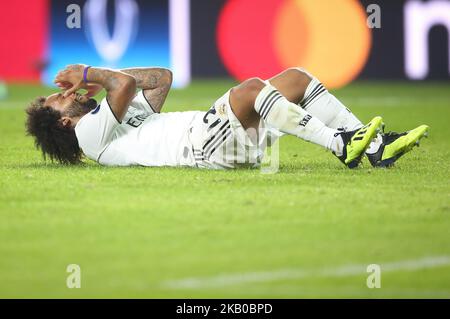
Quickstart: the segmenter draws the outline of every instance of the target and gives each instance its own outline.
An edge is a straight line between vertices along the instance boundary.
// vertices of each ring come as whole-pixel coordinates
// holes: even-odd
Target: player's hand
[[[84,70],[87,65],[81,64],[72,64],[74,65],[69,65],[63,70],[58,73],[55,78],[54,82],[59,86],[63,88],[67,88],[63,94],[64,98],[70,95],[83,87],[85,83],[83,81],[83,74]]]
[[[100,84],[92,83],[83,83],[80,89],[83,89],[87,91],[87,92],[83,94],[85,96],[90,98],[96,96],[103,88]],[[60,89],[64,91],[68,90],[74,86],[69,82],[59,82],[55,81],[55,83]]]

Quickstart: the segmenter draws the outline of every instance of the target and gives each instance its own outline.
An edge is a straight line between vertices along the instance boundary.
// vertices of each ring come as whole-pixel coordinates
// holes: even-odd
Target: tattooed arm
[[[136,86],[141,89],[142,89],[145,97],[152,107],[156,112],[160,112],[161,109],[164,103],[172,84],[172,73],[170,70],[163,68],[128,68],[126,69],[122,69],[121,72],[128,74],[132,76],[136,79]]]
[[[129,105],[135,94],[136,88],[136,81],[134,77],[122,72],[115,70],[103,68],[91,67],[86,70],[86,65],[80,64],[68,65],[65,70],[63,70],[58,73],[55,79],[55,83],[69,83],[68,89],[64,93],[65,98],[79,89],[84,87],[83,75],[85,70],[87,71],[86,77],[87,81],[100,85],[105,88],[107,94],[106,98],[111,109],[118,121],[122,120],[127,110]]]

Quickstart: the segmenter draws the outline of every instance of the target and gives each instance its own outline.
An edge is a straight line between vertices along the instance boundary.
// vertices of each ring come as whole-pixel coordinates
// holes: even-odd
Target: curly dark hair
[[[41,149],[45,160],[48,156],[52,161],[56,160],[63,164],[79,164],[81,161],[82,153],[77,140],[74,128],[70,127],[64,127],[59,120],[63,117],[60,112],[50,107],[44,105],[46,98],[41,96],[35,99],[26,110],[27,115],[26,128],[27,134],[33,136],[35,140],[35,146]]]

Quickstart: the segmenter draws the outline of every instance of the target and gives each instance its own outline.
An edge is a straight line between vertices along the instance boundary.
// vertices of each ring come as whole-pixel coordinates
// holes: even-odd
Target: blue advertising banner
[[[48,51],[48,66],[43,74],[43,82],[50,84],[58,71],[69,64],[77,63],[116,68],[121,68],[137,66],[155,66],[170,67],[169,12],[169,5],[167,0],[160,0],[145,1],[137,0],[117,0],[113,1],[99,0],[76,1],[70,0],[51,1],[51,14],[50,35]],[[77,19],[79,13],[79,22]]]

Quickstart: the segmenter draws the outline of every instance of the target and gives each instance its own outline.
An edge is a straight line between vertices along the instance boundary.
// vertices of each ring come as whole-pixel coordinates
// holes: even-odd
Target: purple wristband
[[[88,66],[84,68],[83,75],[83,79],[84,83],[88,83],[87,77],[88,69],[92,66]]]

